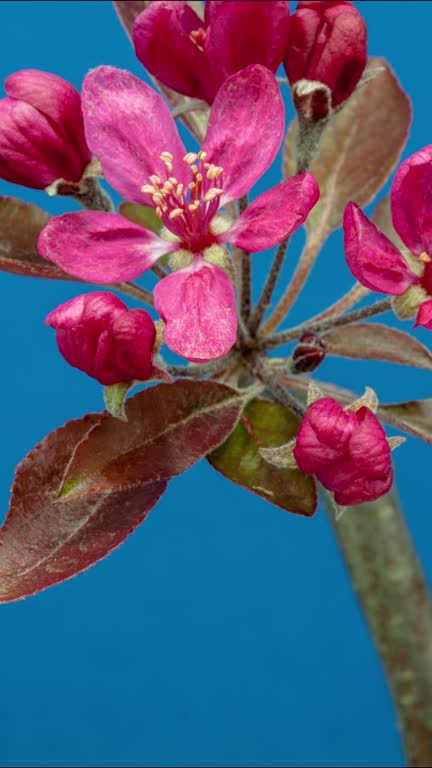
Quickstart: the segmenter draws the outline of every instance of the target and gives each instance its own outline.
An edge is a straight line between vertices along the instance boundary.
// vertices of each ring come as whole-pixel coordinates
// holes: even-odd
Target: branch
[[[274,289],[282,268],[287,251],[290,238],[289,237],[280,243],[275,256],[260,297],[251,315],[249,323],[249,329],[253,337],[256,332],[270,304]]]
[[[114,283],[104,286],[111,288],[131,297],[135,298],[151,306],[154,304],[153,295],[148,291],[142,288],[138,285],[132,282],[120,282],[118,283]]]

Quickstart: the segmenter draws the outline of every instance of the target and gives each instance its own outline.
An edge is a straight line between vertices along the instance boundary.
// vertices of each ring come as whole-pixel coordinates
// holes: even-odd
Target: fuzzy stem
[[[100,184],[97,178],[90,176],[81,181],[81,190],[76,192],[72,195],[84,208],[91,210],[109,212],[114,212],[115,210],[113,203],[110,197]]]
[[[341,314],[349,309],[364,297],[370,293],[370,290],[359,283],[357,281],[348,292],[337,301],[322,312],[311,318],[309,322],[315,322],[322,321]]]
[[[151,270],[159,279],[163,279],[165,277],[169,274],[164,268],[163,266],[157,263],[156,263],[151,267]]]
[[[290,238],[289,237],[280,243],[275,256],[260,297],[252,313],[249,324],[249,329],[252,335],[255,334],[270,304],[274,289],[282,268],[287,251]]]
[[[172,118],[176,119],[188,113],[200,110],[208,110],[208,103],[202,100],[194,98],[185,103],[180,104],[173,109],[172,114]]]
[[[220,373],[230,367],[238,358],[238,354],[236,351],[232,351],[222,358],[201,364],[190,364],[187,366],[166,365],[167,372],[172,376],[198,379],[205,375],[212,375]]]
[[[267,386],[277,400],[296,414],[302,420],[306,409],[302,403],[291,393],[278,383],[275,376],[260,362],[256,362],[251,369],[260,381]]]
[[[309,321],[298,326],[270,337],[262,338],[259,347],[269,349],[281,346],[299,338],[305,331],[309,331],[319,333],[329,330],[333,328],[354,323],[391,310],[391,298],[387,298],[372,305],[361,308],[345,315],[341,315],[335,318],[330,318],[321,322],[311,322]]]
[[[348,567],[354,588],[364,612],[387,677],[394,701],[408,765],[417,768],[432,766],[432,607],[424,575],[413,546],[395,490],[376,501],[347,508],[342,518],[334,521],[334,505],[327,491],[324,496],[332,525]]]
[[[139,300],[151,306],[154,304],[153,295],[148,291],[142,288],[138,285],[132,282],[120,282],[107,285],[105,287],[111,288],[131,297]]]

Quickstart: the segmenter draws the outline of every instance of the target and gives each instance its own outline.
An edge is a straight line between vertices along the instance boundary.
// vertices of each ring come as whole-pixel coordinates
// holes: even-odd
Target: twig
[[[287,251],[290,238],[289,237],[280,243],[275,256],[260,297],[251,315],[249,323],[249,329],[252,335],[255,334],[270,304],[274,289],[282,268]]]
[[[193,363],[187,366],[166,365],[167,372],[172,376],[190,378],[200,378],[205,375],[210,375],[219,373],[225,370],[238,360],[238,352],[233,350],[222,358],[201,364],[195,364]]]
[[[147,290],[142,288],[138,285],[132,282],[118,282],[105,286],[113,289],[123,293],[124,294],[139,300],[151,306],[154,304],[153,295]]]
[[[269,389],[280,403],[290,409],[301,419],[303,418],[305,412],[305,408],[296,397],[279,384],[271,372],[269,372],[263,364],[255,361],[255,363],[251,369],[255,374],[259,380],[263,382]]]

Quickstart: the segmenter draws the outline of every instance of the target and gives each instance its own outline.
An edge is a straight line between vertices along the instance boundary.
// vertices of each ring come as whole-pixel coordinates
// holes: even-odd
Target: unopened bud
[[[301,337],[298,344],[293,353],[290,365],[290,371],[295,374],[304,373],[311,373],[322,363],[326,353],[325,343],[314,332],[305,332]]]

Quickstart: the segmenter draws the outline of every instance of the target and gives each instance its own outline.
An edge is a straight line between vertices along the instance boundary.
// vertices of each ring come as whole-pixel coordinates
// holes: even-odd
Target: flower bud
[[[324,487],[333,492],[336,503],[342,505],[351,505],[375,500],[387,492],[392,485],[392,468],[389,445],[383,428],[373,412],[365,405],[356,410],[345,409],[332,398],[322,398],[309,405],[299,431],[293,453],[298,466],[303,471],[309,474],[314,474]]]
[[[300,338],[298,344],[293,352],[290,370],[293,373],[299,373],[312,372],[320,365],[324,358],[326,352],[324,342],[315,333],[309,332],[305,332]]]
[[[91,158],[85,139],[80,94],[70,83],[53,74],[37,70],[23,70],[10,75],[5,82],[6,97],[0,100],[0,177],[10,182],[36,189],[44,189],[60,178],[70,182],[79,182]]]
[[[349,1],[308,0],[299,2],[296,11],[291,17],[289,25],[289,40],[284,65],[291,86],[303,79],[325,84],[330,90],[333,110],[342,104],[353,92],[362,74],[367,62],[367,29],[363,18]]]
[[[83,371],[105,386],[134,380],[143,381],[151,377],[153,347],[156,335],[155,326],[150,316],[145,310],[137,309],[129,310],[119,298],[110,293],[96,292],[78,296],[59,306],[48,315],[45,322],[56,330],[57,343],[60,352],[69,364]]]

